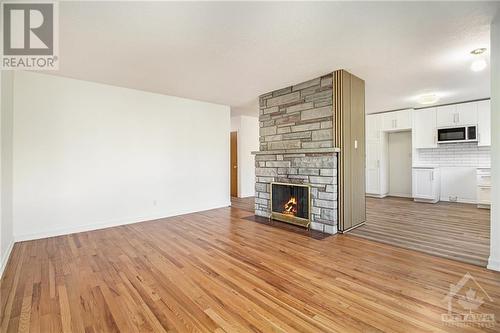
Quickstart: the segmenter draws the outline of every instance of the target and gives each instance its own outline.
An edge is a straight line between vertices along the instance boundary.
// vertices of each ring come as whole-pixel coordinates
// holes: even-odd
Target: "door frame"
[[[231,131],[230,134],[230,192],[230,197],[238,197],[239,191],[238,181],[239,179],[238,170],[239,172],[238,159],[238,131]]]

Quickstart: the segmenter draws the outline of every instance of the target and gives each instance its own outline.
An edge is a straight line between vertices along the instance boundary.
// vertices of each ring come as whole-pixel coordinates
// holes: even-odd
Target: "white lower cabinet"
[[[414,200],[424,202],[435,203],[440,200],[440,172],[439,168],[427,167],[414,167],[412,173],[412,192]]]

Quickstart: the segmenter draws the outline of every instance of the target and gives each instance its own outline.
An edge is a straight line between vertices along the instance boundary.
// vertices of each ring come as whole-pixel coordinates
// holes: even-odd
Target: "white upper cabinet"
[[[456,122],[457,116],[457,112],[456,105],[446,105],[448,106],[443,106],[435,108],[436,116],[436,124],[438,128],[441,127],[445,127],[452,126],[457,123]]]
[[[452,105],[442,106],[436,108],[437,116],[437,128],[446,127],[458,126],[471,125],[476,125],[478,121],[477,108],[477,102],[470,102],[468,103],[464,103]]]
[[[382,130],[387,131],[395,131],[411,129],[412,127],[412,109],[404,110],[385,113],[381,114],[382,116]]]
[[[437,148],[437,143],[436,114],[436,108],[430,108],[428,109],[417,110],[413,112],[413,136],[414,148]]]
[[[478,121],[477,112],[477,102],[468,102],[470,103],[465,103],[457,104],[457,112],[458,116],[457,123],[459,125],[476,125]]]
[[[373,114],[371,115],[367,115],[366,118],[366,138],[367,142],[380,139],[381,122],[382,116],[381,114]]]
[[[477,113],[478,135],[478,146],[491,146],[491,121],[490,116],[491,118],[490,100],[485,100],[477,102]]]
[[[396,112],[389,112],[387,113],[382,113],[382,118],[381,122],[382,130],[387,131],[396,129],[397,121],[397,117],[395,113]]]
[[[397,127],[400,129],[411,129],[412,127],[412,116],[413,110],[411,109],[409,110],[404,110],[398,111],[396,112],[397,122]]]

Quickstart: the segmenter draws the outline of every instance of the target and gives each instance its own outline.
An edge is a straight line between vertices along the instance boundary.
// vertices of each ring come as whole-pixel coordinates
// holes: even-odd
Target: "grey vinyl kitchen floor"
[[[486,267],[489,254],[490,224],[490,210],[478,209],[476,205],[455,203],[440,202],[436,204],[416,203],[412,199],[390,197],[382,199],[367,198],[367,221],[365,225],[353,230],[349,234],[434,255]]]

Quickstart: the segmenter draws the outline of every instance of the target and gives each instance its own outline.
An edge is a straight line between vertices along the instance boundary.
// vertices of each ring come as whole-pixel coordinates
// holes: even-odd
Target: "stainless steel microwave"
[[[477,135],[477,125],[471,125],[469,126],[452,127],[440,128],[437,129],[437,143],[448,143],[469,142],[478,142]]]

